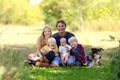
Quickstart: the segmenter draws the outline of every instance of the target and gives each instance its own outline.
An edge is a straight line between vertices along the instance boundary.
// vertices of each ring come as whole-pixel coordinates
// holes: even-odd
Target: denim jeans
[[[76,67],[77,66],[82,66],[83,64],[77,60],[75,62]],[[87,60],[87,64],[88,62],[87,66],[93,66],[93,63],[91,61]]]
[[[59,56],[55,56],[52,61],[51,64],[58,64],[60,67],[61,63],[61,60]]]
[[[71,54],[66,63],[68,66],[69,64],[74,63],[74,58]]]

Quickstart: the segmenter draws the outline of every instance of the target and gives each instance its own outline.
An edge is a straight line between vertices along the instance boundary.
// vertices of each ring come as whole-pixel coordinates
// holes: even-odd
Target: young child
[[[39,56],[35,53],[32,53],[28,55],[28,60],[34,61],[41,60],[39,61],[43,60],[40,58],[43,58]]]
[[[65,38],[61,38],[60,41],[59,51],[61,60],[62,61],[62,65],[65,65],[70,55],[70,52],[66,49],[69,48],[70,50],[71,47],[66,43],[66,39]]]
[[[41,47],[41,51],[40,49],[42,56],[43,54],[43,58],[44,60],[49,62],[50,64],[52,60],[55,56],[59,55],[58,52],[58,48],[56,42],[56,40],[55,39],[51,37],[51,38],[48,39],[48,44],[42,48]]]
[[[25,62],[29,63],[33,68],[33,66],[40,67],[46,67],[50,65],[47,63],[43,63],[42,60],[42,56],[43,55],[39,56],[35,53],[31,53],[30,55],[29,53],[27,60]]]
[[[85,54],[84,49],[82,45],[78,43],[78,41],[76,37],[71,37],[71,39],[70,37],[68,41],[69,43],[72,48],[70,51],[71,53],[75,58],[75,65],[79,65],[88,66],[86,65],[91,66],[92,64],[92,63],[88,61]]]
[[[54,38],[50,38],[48,39],[48,44],[41,48],[40,50],[40,54],[34,53],[28,55],[28,60],[30,64],[33,64],[35,67],[36,65],[43,66],[47,64],[50,64],[54,57],[55,57],[55,55],[60,55],[58,54],[58,48],[57,48],[56,40]],[[39,60],[39,63],[38,63]],[[47,66],[48,66],[48,65]]]

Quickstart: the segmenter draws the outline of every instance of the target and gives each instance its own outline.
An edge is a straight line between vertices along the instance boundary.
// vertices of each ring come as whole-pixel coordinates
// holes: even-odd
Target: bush
[[[19,53],[16,53],[16,52],[12,50],[7,48],[4,48],[0,50],[0,57],[1,55],[0,62],[1,60],[0,65],[0,72],[2,72],[2,74],[0,74],[0,80],[2,79],[3,80],[10,80],[16,77],[16,74],[19,69],[20,69],[21,65],[20,61],[21,63],[21,60],[23,60]]]
[[[115,57],[112,59],[111,64],[113,74],[112,79],[113,80],[119,80],[120,78],[120,50],[117,51],[119,52],[117,52]]]

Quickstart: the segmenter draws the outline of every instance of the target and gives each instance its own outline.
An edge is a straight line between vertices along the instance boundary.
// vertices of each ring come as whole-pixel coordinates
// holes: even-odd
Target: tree
[[[37,24],[44,19],[44,15],[43,17],[42,11],[39,6],[40,5],[31,5],[29,2],[29,0],[2,0],[4,1],[0,0],[0,23],[5,24],[15,24],[28,25]]]

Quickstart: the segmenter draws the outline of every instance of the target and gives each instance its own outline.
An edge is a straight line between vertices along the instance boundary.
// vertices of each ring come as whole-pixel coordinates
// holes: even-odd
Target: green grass
[[[32,68],[28,65],[23,63],[28,54],[35,51],[35,43],[37,39],[41,32],[41,27],[27,27],[23,26],[25,27],[11,27],[0,29],[4,31],[4,33],[3,34],[1,30],[0,32],[2,33],[0,36],[1,46],[3,46],[6,48],[0,49],[0,80],[10,80],[8,79],[15,80],[111,80],[113,73],[111,69],[111,65],[110,63],[112,59],[115,55],[115,53],[119,50],[118,43],[116,40],[116,36],[114,32],[109,31],[97,32],[74,32],[80,43],[82,43],[87,53],[88,53],[92,52],[90,51],[91,47],[100,47],[104,48],[105,51],[103,53],[103,65],[100,67],[92,66],[94,67],[80,67],[76,66],[72,67],[67,67],[49,68],[44,67],[40,68],[39,67],[35,68]],[[111,35],[115,37],[115,40],[113,40],[108,36]],[[5,29],[7,30],[4,30]]]
[[[24,72],[28,72],[27,73],[26,75],[22,75],[20,76],[26,78],[23,80],[29,80],[27,79],[32,80],[74,80],[72,79],[79,80],[110,80],[111,76],[110,75],[111,72],[110,71],[109,65],[104,66],[106,67],[95,68],[97,67],[77,67],[79,66],[71,67],[67,67],[51,68],[33,68],[35,69],[28,67],[26,67],[24,71]]]
[[[1,65],[5,66],[6,70],[8,70],[4,73],[4,77],[1,79],[7,80],[5,79],[12,78],[14,80],[74,80],[72,79],[79,80],[110,80],[111,78],[111,73],[110,64],[104,64],[103,66],[99,67],[93,66],[95,67],[82,67],[78,66],[70,67],[66,67],[50,68],[43,67],[41,68],[37,67],[33,68],[31,67],[27,64],[23,64],[22,59],[23,61],[22,55],[19,54],[12,51],[8,49],[4,49],[4,51],[0,56],[2,55],[2,59],[1,59],[3,62],[3,64]],[[5,64],[5,62],[6,58],[7,60]],[[11,77],[8,77],[9,76]]]

